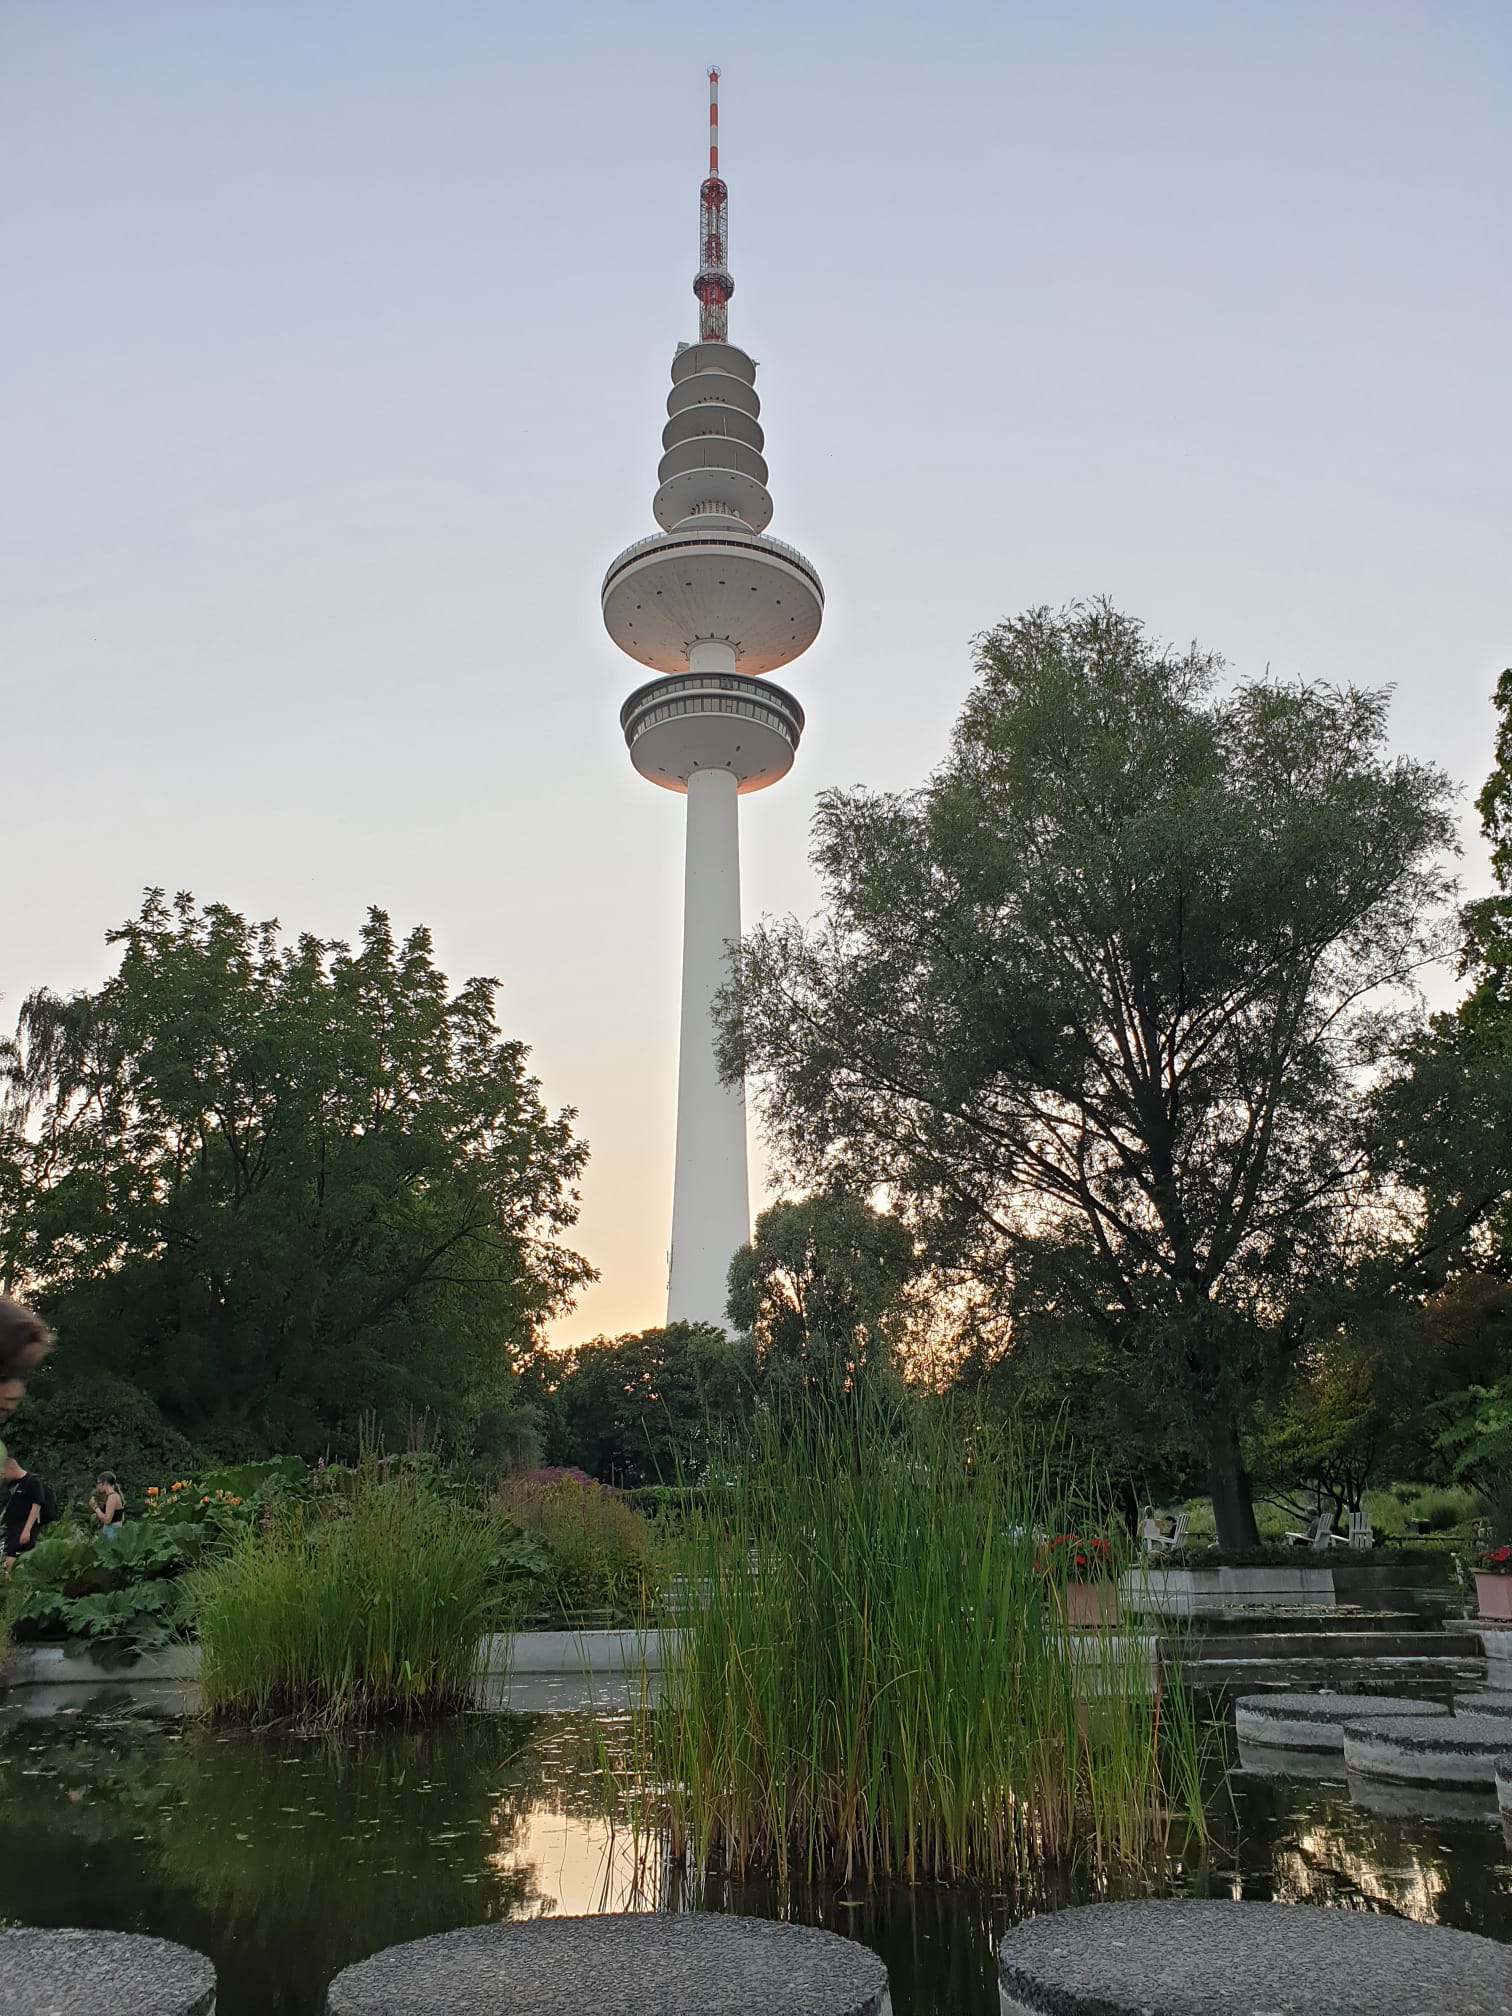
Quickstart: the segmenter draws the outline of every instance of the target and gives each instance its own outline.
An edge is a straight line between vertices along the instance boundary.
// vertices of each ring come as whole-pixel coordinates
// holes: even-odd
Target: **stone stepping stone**
[[[1454,1705],[1456,1713],[1474,1712],[1479,1713],[1512,1714],[1512,1687],[1487,1686],[1457,1696]]]
[[[0,2016],[212,2016],[215,1998],[215,1971],[209,1959],[187,1948],[161,1939],[112,1932],[18,1928],[0,1931]]]
[[[1498,1940],[1372,1913],[1317,1906],[1200,1900],[1171,1900],[1081,1907],[1036,1918],[1010,1931],[999,1944],[999,1976],[1003,2016],[1324,2016],[1512,2016],[1512,1951]]]
[[[553,1918],[466,1928],[387,1949],[338,1973],[328,1992],[326,2016],[891,2016],[885,1964],[870,1950],[828,1931],[765,1920],[697,1912]]]
[[[1235,1705],[1236,1734],[1243,1743],[1270,1745],[1294,1751],[1342,1753],[1344,1725],[1370,1716],[1414,1718],[1448,1716],[1448,1709],[1439,1704],[1389,1696],[1376,1697],[1323,1692],[1277,1692],[1240,1696]]]
[[[1237,1745],[1239,1771],[1249,1776],[1270,1780],[1298,1780],[1316,1782],[1342,1782],[1346,1776],[1342,1753],[1342,1740],[1339,1749],[1296,1749],[1269,1742],[1251,1743],[1241,1738]]]
[[[1499,1818],[1492,1791],[1482,1785],[1455,1787],[1422,1781],[1404,1782],[1399,1780],[1357,1775],[1348,1780],[1348,1792],[1352,1804],[1361,1811],[1395,1819],[1411,1819],[1495,1828]]]
[[[1451,1717],[1377,1718],[1364,1715],[1344,1727],[1344,1755],[1348,1773],[1407,1782],[1426,1782],[1445,1786],[1493,1788],[1496,1761],[1509,1749],[1509,1719],[1503,1715],[1459,1714]],[[1512,1982],[1512,1961],[1509,1957],[1509,1978]]]

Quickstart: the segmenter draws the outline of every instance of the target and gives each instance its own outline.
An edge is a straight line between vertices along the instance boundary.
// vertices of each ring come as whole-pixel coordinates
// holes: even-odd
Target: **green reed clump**
[[[1072,1633],[1065,1626],[1066,1591],[1045,1563],[1075,1560],[1045,1538],[1070,1532],[1114,1538],[1114,1525],[1091,1492],[1066,1494],[1050,1466],[979,1423],[962,1424],[942,1408],[862,1393],[764,1419],[709,1511],[688,1524],[678,1565],[687,1597],[680,1646],[649,1734],[676,1858],[700,1866],[804,1876],[1010,1879],[1035,1864],[1088,1852],[1102,1864],[1148,1857],[1163,1844],[1172,1800],[1187,1809],[1196,1718],[1163,1713],[1146,1642],[1114,1630]]]
[[[499,1527],[486,1516],[428,1489],[421,1478],[367,1456],[345,1490],[320,1492],[311,1503],[279,1507],[195,1576],[190,1595],[201,1647],[201,1681],[205,1705],[214,1713],[258,1721],[287,1716],[333,1725],[465,1707],[475,1679],[481,1635],[500,1620]]]

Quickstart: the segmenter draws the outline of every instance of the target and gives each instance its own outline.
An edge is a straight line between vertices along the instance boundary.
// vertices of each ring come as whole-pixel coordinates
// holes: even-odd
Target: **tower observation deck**
[[[652,514],[660,530],[625,549],[610,566],[601,589],[604,621],[612,640],[651,675],[629,695],[620,716],[632,763],[643,778],[687,797],[683,970],[668,1320],[707,1321],[724,1327],[729,1260],[751,1236],[743,1091],[721,1083],[715,1061],[712,1005],[740,937],[738,798],[778,782],[792,766],[805,723],[798,700],[766,676],[800,656],[818,635],[825,600],[817,570],[800,552],[766,535],[772,512],[754,360],[727,340],[727,308],[735,286],[728,267],[726,184],[719,178],[717,71],[710,71],[710,172],[700,191],[700,260],[693,288],[700,305],[700,340],[675,354]]]

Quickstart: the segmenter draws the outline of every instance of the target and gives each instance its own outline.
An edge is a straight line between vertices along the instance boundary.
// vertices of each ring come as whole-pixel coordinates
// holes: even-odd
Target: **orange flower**
[[[154,1486],[152,1487],[147,1487],[146,1496],[154,1496],[158,1495],[159,1487]]]

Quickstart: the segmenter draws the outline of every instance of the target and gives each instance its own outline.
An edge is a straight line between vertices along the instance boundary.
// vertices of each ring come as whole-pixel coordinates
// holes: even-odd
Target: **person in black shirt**
[[[40,1481],[27,1472],[13,1456],[7,1455],[3,1468],[3,1477],[8,1489],[0,1519],[3,1523],[3,1549],[7,1567],[15,1557],[29,1550],[35,1543],[44,1514],[45,1494]]]
[[[100,1474],[89,1501],[90,1511],[97,1520],[102,1537],[113,1537],[117,1535],[125,1518],[125,1502],[116,1477],[113,1473],[106,1471]]]

